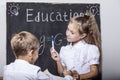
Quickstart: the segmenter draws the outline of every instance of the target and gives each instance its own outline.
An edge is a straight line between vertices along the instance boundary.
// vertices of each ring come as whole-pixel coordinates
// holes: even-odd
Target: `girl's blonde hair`
[[[101,53],[101,37],[99,29],[96,21],[94,15],[90,14],[92,13],[87,14],[89,13],[86,14],[82,16],[78,16],[70,19],[69,23],[73,23],[79,27],[79,33],[81,34],[86,33],[86,37],[83,38],[85,41],[86,42],[89,44],[93,44],[97,46],[99,49]]]
[[[39,40],[32,34],[31,33],[26,31],[23,31],[19,33],[14,35],[11,40],[11,46],[14,53],[17,58],[19,55],[23,55],[22,56],[27,54],[27,51],[32,50],[34,51],[38,49],[40,44]]]

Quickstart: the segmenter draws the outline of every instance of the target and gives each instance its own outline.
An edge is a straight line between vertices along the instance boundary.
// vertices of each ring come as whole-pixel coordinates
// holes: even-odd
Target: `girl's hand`
[[[65,77],[67,75],[73,76],[72,75],[72,71],[67,71],[67,68],[65,67],[63,72]]]
[[[58,53],[54,48],[54,51],[51,47],[50,51],[52,59],[56,61],[56,62],[60,61],[60,58]]]
[[[69,71],[65,70],[64,70],[63,74],[64,72],[64,76],[68,75],[72,75],[71,74]]]
[[[73,79],[76,80],[80,80],[80,76],[78,72],[75,70],[72,71]]]

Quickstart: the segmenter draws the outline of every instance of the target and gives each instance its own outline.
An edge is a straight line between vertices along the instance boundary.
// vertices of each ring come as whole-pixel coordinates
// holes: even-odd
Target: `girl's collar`
[[[85,44],[87,43],[83,40],[81,40],[73,46],[71,42],[70,45],[72,47],[78,47],[79,45],[79,47],[84,45]]]

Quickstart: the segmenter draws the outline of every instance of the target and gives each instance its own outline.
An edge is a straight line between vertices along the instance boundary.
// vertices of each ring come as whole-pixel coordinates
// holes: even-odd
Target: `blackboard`
[[[95,3],[93,4],[89,3],[84,4],[82,3],[76,4],[56,3],[45,3],[23,2],[7,2],[6,7],[7,7],[6,11],[6,15],[7,33],[7,48],[6,53],[7,51],[7,64],[14,61],[15,59],[15,58],[11,49],[10,43],[11,37],[12,35],[21,31],[28,31],[34,34],[41,42],[41,47],[39,53],[39,57],[35,64],[36,65],[40,66],[43,72],[46,68],[47,69],[53,74],[58,75],[57,70],[56,64],[52,59],[50,56],[51,40],[51,36],[53,35],[55,39],[55,48],[59,53],[60,48],[68,43],[66,40],[66,36],[65,35],[66,29],[69,19],[75,16],[81,15],[87,11],[88,10],[92,12],[90,13],[93,13],[96,19],[100,30],[100,4]]]

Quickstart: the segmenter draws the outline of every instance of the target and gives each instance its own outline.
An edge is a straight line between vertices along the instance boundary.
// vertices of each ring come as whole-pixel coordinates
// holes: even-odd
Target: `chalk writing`
[[[32,9],[26,9],[26,22],[41,22],[39,21],[44,22],[50,22],[61,21],[62,22],[67,21],[71,18],[75,16],[78,16],[84,13],[74,12],[73,13],[72,9],[69,9],[69,13],[64,11],[65,12],[60,13],[62,12],[51,12],[47,13],[40,11],[39,11],[35,13],[33,12],[36,10]],[[34,17],[34,15],[35,15],[35,16]]]
[[[46,46],[47,46],[45,42],[49,42],[49,41],[53,42],[49,39],[52,37],[45,37],[45,35],[42,35],[39,40],[40,40],[40,44],[39,55],[42,55],[44,52]],[[61,33],[59,33],[55,35],[54,40],[54,45],[58,46],[62,46],[62,45],[64,41],[65,39],[66,41],[66,37],[63,37],[65,36]],[[51,45],[52,47],[52,42]],[[67,44],[67,43],[66,42],[66,44]]]
[[[45,47],[45,35],[42,35],[40,38],[40,44],[39,55],[42,55],[44,51]]]

